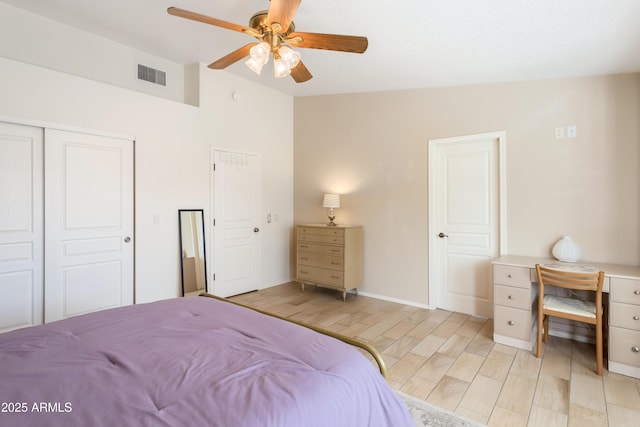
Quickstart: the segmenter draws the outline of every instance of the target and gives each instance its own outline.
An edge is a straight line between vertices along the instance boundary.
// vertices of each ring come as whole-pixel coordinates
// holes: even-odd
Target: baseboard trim
[[[434,308],[429,305],[417,303],[413,301],[405,300],[372,293],[362,291],[358,290],[358,295],[360,295],[377,299],[392,302],[415,307],[420,308],[432,310]],[[352,293],[354,292],[349,292]]]

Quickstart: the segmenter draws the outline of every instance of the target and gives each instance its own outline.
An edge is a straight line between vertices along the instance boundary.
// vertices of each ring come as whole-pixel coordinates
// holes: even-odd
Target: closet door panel
[[[0,122],[0,332],[43,323],[43,249],[42,245],[43,235],[43,174],[43,131],[39,128]]]
[[[133,304],[133,142],[114,138],[46,129],[45,134],[45,181],[46,185],[45,202],[45,318],[47,322],[93,311]]]

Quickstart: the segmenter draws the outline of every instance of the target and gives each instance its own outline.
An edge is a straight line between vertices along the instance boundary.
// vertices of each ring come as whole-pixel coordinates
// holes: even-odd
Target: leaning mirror
[[[197,295],[207,289],[206,259],[204,229],[203,209],[186,210],[180,209],[179,214],[180,244],[181,258],[182,286],[183,296]]]

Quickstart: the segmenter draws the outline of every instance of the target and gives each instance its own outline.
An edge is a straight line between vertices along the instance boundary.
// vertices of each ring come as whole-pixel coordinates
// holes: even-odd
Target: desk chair
[[[596,333],[596,356],[597,366],[596,373],[602,376],[603,364],[603,326],[602,291],[604,276],[604,271],[589,273],[557,270],[546,268],[536,264],[536,269],[539,286],[538,307],[537,358],[542,356],[542,332],[544,328],[544,342],[548,342],[549,324],[549,316],[564,318],[595,325]],[[550,285],[571,290],[578,290],[591,291],[595,293],[595,302],[584,301],[577,298],[545,294],[545,287]]]

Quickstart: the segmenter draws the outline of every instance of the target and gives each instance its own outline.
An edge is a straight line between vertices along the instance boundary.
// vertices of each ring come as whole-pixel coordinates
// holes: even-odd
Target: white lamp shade
[[[253,57],[248,59],[245,63],[249,68],[257,74],[260,75],[264,64],[261,60],[260,58],[253,58]]]
[[[340,208],[340,196],[336,194],[325,194],[324,196],[323,203],[323,207],[328,208]]]
[[[300,61],[300,54],[286,46],[282,46],[279,50],[279,55],[285,62],[290,70],[296,67]]]
[[[279,78],[281,78],[285,77],[289,75],[291,70],[290,69],[286,61],[278,56],[274,56],[274,77]]]

